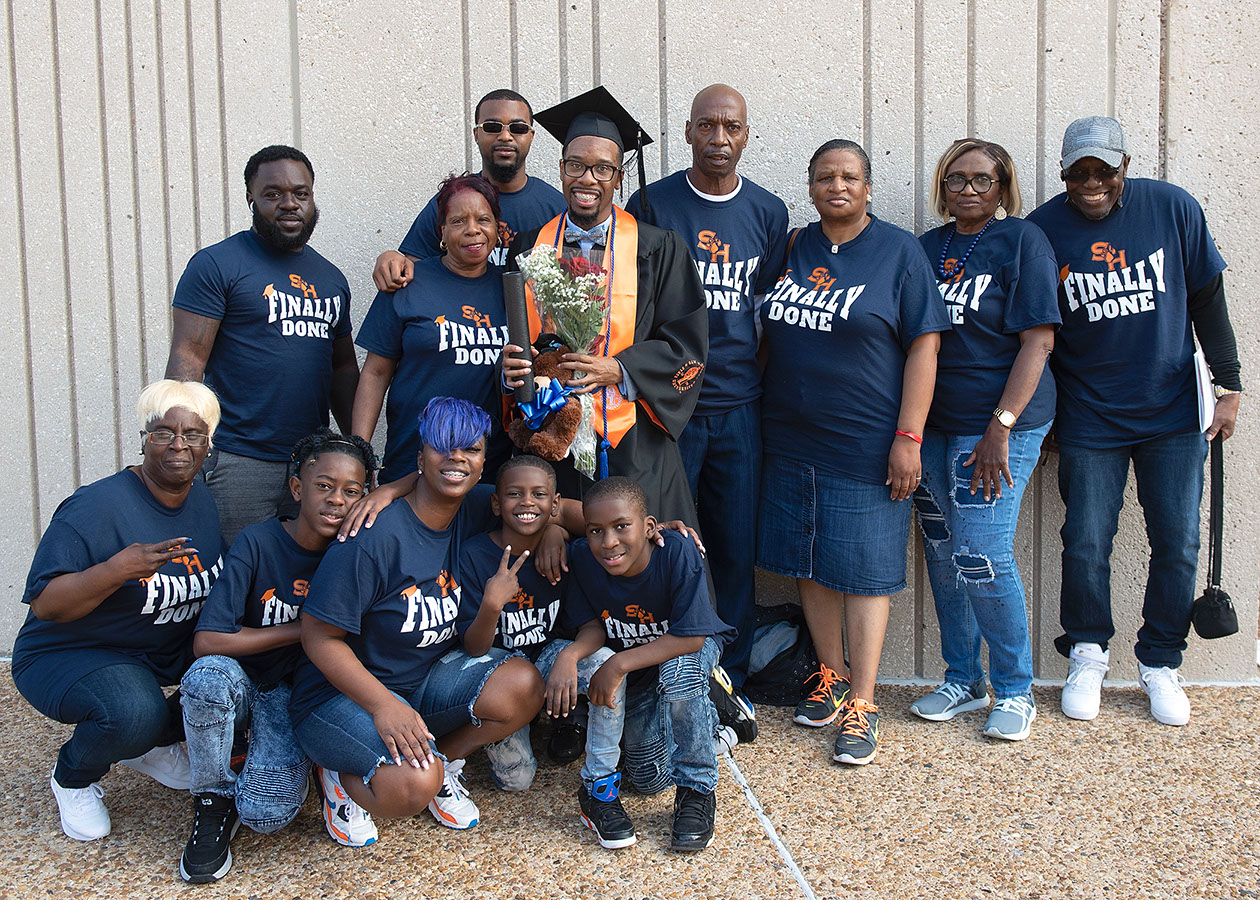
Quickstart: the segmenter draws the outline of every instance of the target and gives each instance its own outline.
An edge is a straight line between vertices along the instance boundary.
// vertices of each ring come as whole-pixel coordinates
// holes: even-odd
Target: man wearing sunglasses
[[[510,240],[518,233],[538,227],[566,209],[561,193],[542,180],[528,177],[524,166],[534,137],[532,109],[524,96],[510,89],[499,89],[486,94],[475,107],[473,135],[483,162],[481,173],[498,188],[501,213],[498,244],[490,257],[491,264],[503,266]],[[412,281],[414,261],[440,255],[436,195],[422,209],[397,250],[386,250],[377,259],[373,274],[374,285],[381,291],[395,291]]]
[[[1044,230],[1054,248],[1060,272],[1059,303],[1063,322],[1051,361],[1058,388],[1059,483],[1067,514],[1062,531],[1061,634],[1054,643],[1071,664],[1060,704],[1070,718],[1092,720],[1099,712],[1101,685],[1109,664],[1109,641],[1114,635],[1110,591],[1110,557],[1131,459],[1152,552],[1136,648],[1141,684],[1149,696],[1152,715],[1163,724],[1186,725],[1191,711],[1178,674],[1190,624],[1199,546],[1199,511],[1209,439],[1233,434],[1242,386],[1236,344],[1223,293],[1222,273],[1226,266],[1209,233],[1202,208],[1186,191],[1161,181],[1126,177],[1130,159],[1123,130],[1115,118],[1087,117],[1069,124],[1063,139],[1061,166],[1066,192],[1045,202],[1028,217]],[[1215,413],[1205,431],[1199,424],[1193,338],[1206,355],[1216,397]]]

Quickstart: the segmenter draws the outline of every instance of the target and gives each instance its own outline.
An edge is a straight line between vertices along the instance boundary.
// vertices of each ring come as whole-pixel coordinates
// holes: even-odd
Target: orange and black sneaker
[[[838,762],[853,765],[865,765],[875,758],[877,750],[879,724],[878,707],[864,699],[856,698],[847,705],[841,722],[840,733],[835,742],[833,759]]]
[[[796,723],[812,727],[821,727],[831,724],[840,713],[849,694],[850,686],[848,677],[840,675],[821,662],[819,669],[805,680],[804,688],[810,692],[796,707],[794,718]]]

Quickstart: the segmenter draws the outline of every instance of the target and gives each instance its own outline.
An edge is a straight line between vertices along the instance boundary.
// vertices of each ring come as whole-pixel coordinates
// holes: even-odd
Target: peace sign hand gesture
[[[497,611],[501,611],[505,605],[517,595],[520,590],[517,573],[530,556],[530,551],[524,550],[515,563],[509,566],[511,555],[511,545],[506,545],[497,571],[486,583],[483,599],[483,605],[489,605]]]

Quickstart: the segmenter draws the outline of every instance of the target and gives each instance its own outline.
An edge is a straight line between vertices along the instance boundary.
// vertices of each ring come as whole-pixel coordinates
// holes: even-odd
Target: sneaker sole
[[[986,708],[991,704],[987,695],[983,700],[977,699],[963,703],[943,712],[930,714],[921,712],[912,705],[910,711],[919,718],[929,721],[938,722],[948,721],[962,713]]]
[[[793,720],[795,723],[809,727],[824,727],[833,723],[841,712],[841,708],[837,708],[830,717],[824,720],[815,720],[803,715],[796,715]]]
[[[430,802],[427,808],[439,824],[454,830],[468,830],[474,828],[479,822],[479,818],[475,818],[465,824],[461,823],[453,817],[437,808],[436,803]]]
[[[1090,721],[1098,717],[1100,708],[1084,709],[1074,707],[1070,707],[1061,703],[1061,709],[1064,715],[1069,718],[1080,721]]]
[[[863,758],[856,758],[846,753],[833,755],[833,761],[849,765],[864,766],[871,762],[877,756],[877,750]]]
[[[714,840],[714,835],[710,835],[707,840],[702,844],[698,842],[681,842],[671,838],[671,842],[670,847],[671,851],[688,853],[701,851],[711,846]]]
[[[987,737],[1014,742],[1027,739],[1030,735],[1032,723],[1036,720],[1037,716],[1035,708],[1024,728],[1020,731],[1012,734],[1002,732],[996,728],[984,728],[983,735]]]
[[[119,763],[136,772],[146,775],[166,787],[177,791],[189,791],[191,787],[190,778],[176,779],[171,777],[165,773],[158,773],[147,768],[133,765],[127,762]]]
[[[86,842],[94,841],[109,835],[112,830],[112,823],[106,831],[98,835],[89,835],[79,832],[67,824],[65,820],[61,818],[61,826],[64,834],[68,837],[77,841]]]
[[[627,838],[613,839],[607,839],[603,837],[594,823],[584,814],[580,814],[580,819],[590,830],[594,832],[600,845],[606,849],[620,849],[631,846],[637,842],[637,833]]]
[[[1177,727],[1183,726],[1188,724],[1190,718],[1188,713],[1184,718],[1178,717],[1175,718],[1164,715],[1157,714],[1152,711],[1152,717],[1158,722],[1165,725]]]
[[[185,882],[193,884],[212,883],[224,877],[232,866],[232,856],[229,848],[223,865],[215,872],[203,875],[191,876],[186,872],[184,855],[181,854],[179,866],[179,874]],[[238,818],[233,827],[229,841],[234,838],[242,824]]]

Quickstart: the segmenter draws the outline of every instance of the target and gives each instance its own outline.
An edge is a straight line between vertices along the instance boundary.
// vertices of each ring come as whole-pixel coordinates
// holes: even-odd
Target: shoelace
[[[878,707],[858,698],[850,704],[841,724],[841,734],[846,736],[864,738],[870,726],[868,713],[878,712]]]
[[[840,676],[824,664],[820,664],[820,670],[814,673],[806,680],[806,684],[818,678],[819,685],[808,697],[808,701],[823,702],[828,702],[832,700],[832,687],[840,681]]]
[[[445,787],[454,799],[463,799],[469,796],[468,792],[462,782],[462,771],[465,761],[461,759],[448,762],[445,768],[444,777]]]
[[[1027,720],[1031,715],[1035,707],[1026,697],[1012,697],[998,700],[994,706],[994,713],[1001,712],[1006,712],[1018,715]]]
[[[1149,670],[1142,674],[1142,679],[1151,694],[1163,697],[1182,693],[1180,673],[1166,667]]]
[[[74,813],[85,813],[94,812],[97,804],[104,796],[104,791],[99,783],[94,783],[85,788],[79,789],[65,789],[69,794],[69,798]]]
[[[199,806],[195,815],[192,842],[195,847],[204,842],[213,843],[224,830],[229,815],[227,811],[217,811]]]
[[[969,689],[955,683],[945,682],[934,693],[940,694],[946,697],[949,705],[952,706],[966,699],[975,699]]]
[[[1090,660],[1076,659],[1070,668],[1066,681],[1067,685],[1093,688],[1100,687],[1108,667],[1104,664]]]

